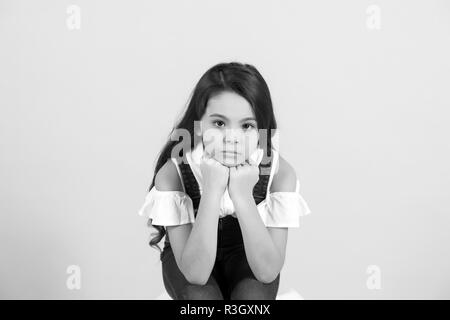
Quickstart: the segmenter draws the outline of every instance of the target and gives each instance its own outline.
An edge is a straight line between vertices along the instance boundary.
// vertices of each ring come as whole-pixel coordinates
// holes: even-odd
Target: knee
[[[204,285],[188,284],[182,289],[181,295],[181,299],[184,300],[224,300],[218,287],[208,283]]]
[[[256,279],[252,278],[246,278],[240,281],[235,287],[232,291],[231,296],[231,300],[275,300],[278,291],[279,275],[273,282],[269,283],[265,283],[261,282]]]

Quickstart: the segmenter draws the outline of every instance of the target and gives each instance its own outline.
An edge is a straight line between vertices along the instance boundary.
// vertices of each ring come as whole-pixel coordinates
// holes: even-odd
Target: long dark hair
[[[171,158],[172,150],[180,141],[173,141],[172,133],[178,129],[184,129],[188,131],[191,137],[191,151],[194,146],[194,121],[200,121],[206,110],[208,100],[213,96],[224,91],[231,91],[241,96],[247,100],[251,106],[255,115],[258,129],[266,129],[267,135],[266,144],[260,147],[270,156],[272,147],[272,138],[277,128],[270,93],[267,85],[263,77],[253,65],[236,62],[220,63],[212,67],[204,73],[196,85],[192,93],[186,110],[180,121],[176,125],[169,136],[170,138],[166,143],[159,154],[151,184],[148,190],[150,191],[154,185],[156,174],[165,163]],[[153,226],[158,231],[155,236],[150,240],[149,245],[155,248],[161,249],[158,244],[167,232],[163,226]],[[152,227],[150,218],[147,224]]]

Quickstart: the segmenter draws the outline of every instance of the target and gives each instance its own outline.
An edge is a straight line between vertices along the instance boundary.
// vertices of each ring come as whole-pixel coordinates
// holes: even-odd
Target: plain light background
[[[450,203],[449,85],[450,81],[450,5],[448,1],[118,1],[34,1],[0,0],[0,298],[75,299],[153,299],[164,291],[158,252],[148,246],[150,234],[145,218],[137,215],[152,177],[156,157],[200,76],[215,63],[237,61],[255,65],[269,85],[280,130],[280,152],[296,169],[303,195],[313,213],[301,219],[301,228],[289,230],[286,264],[282,270],[279,294],[294,289],[306,299],[413,299],[450,298]],[[81,267],[81,290],[69,290],[66,285],[68,265]],[[66,25],[70,4],[81,8],[81,29],[70,30]],[[381,288],[375,291],[367,286],[371,264],[380,267]],[[371,4],[380,9],[380,30],[367,27]]]

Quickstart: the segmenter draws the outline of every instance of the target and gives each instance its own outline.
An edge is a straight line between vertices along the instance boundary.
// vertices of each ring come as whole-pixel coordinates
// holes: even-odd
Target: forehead
[[[225,116],[230,119],[235,119],[237,120],[249,117],[255,117],[253,110],[249,102],[244,98],[237,94],[233,92],[226,91],[212,97],[208,101],[205,116],[209,116],[210,114],[217,113]]]

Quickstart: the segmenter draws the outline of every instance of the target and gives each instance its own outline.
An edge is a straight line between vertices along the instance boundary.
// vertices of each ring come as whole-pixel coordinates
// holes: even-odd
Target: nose
[[[239,135],[239,130],[227,129],[224,136],[224,143],[229,144],[235,145],[235,144],[239,143],[240,138]]]

